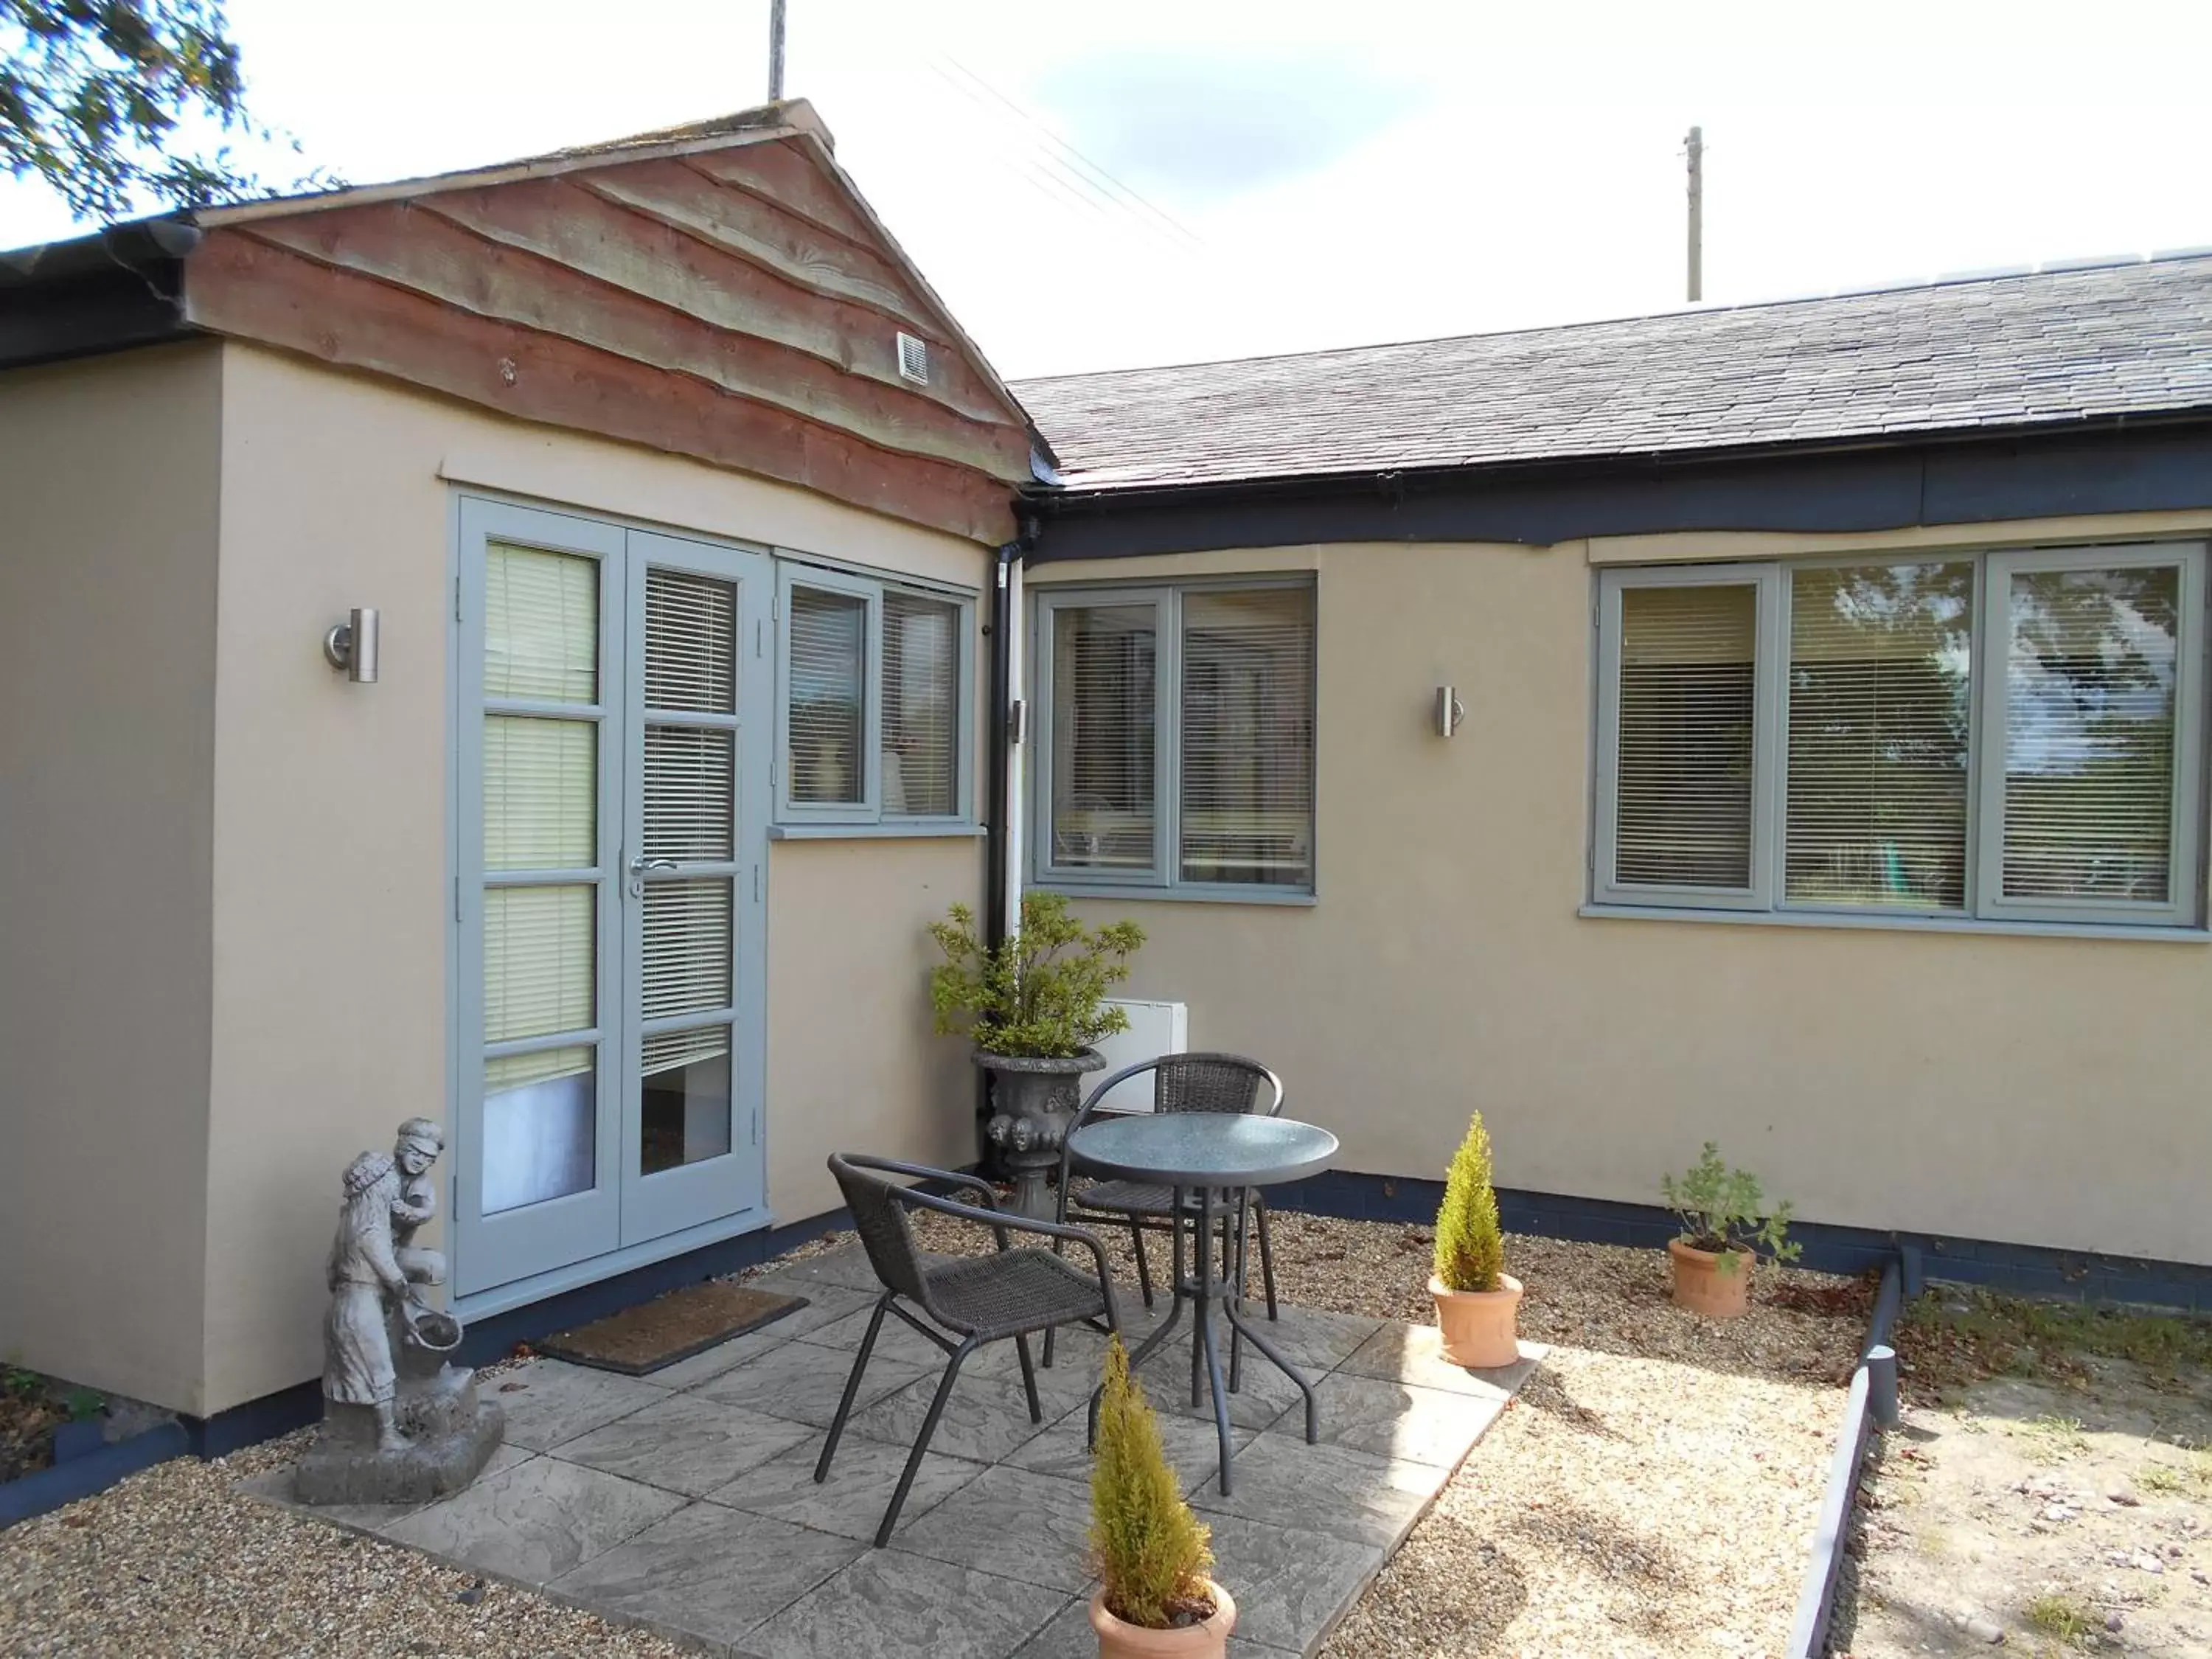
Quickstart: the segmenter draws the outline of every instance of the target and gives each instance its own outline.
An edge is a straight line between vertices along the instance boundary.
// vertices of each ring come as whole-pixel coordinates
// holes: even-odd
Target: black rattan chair
[[[1015,1341],[1031,1421],[1043,1421],[1028,1336],[1078,1321],[1118,1335],[1118,1313],[1103,1248],[1095,1235],[1079,1227],[1039,1221],[997,1211],[991,1189],[974,1177],[937,1169],[855,1155],[836,1155],[828,1161],[878,1278],[884,1287],[860,1346],[814,1474],[817,1483],[825,1480],[886,1313],[895,1313],[951,1357],[873,1542],[886,1546],[965,1359],[984,1343],[1010,1338]],[[907,1220],[909,1209],[927,1209],[992,1229],[998,1253],[925,1264]],[[973,1206],[899,1185],[888,1176],[935,1182],[981,1198]],[[1095,1279],[1064,1261],[1057,1250],[1072,1240],[1089,1247],[1098,1270]],[[1010,1229],[1050,1237],[1054,1249],[1011,1247]],[[929,1322],[908,1310],[900,1298],[915,1304]]]
[[[1153,1073],[1154,1111],[1278,1115],[1284,1103],[1284,1088],[1276,1074],[1254,1060],[1220,1052],[1164,1055],[1125,1067],[1109,1075],[1093,1089],[1070,1126],[1069,1135],[1097,1115],[1114,1115],[1101,1104],[1116,1085],[1148,1071]],[[1073,1184],[1069,1150],[1064,1141],[1060,1164],[1058,1216],[1060,1224],[1085,1222],[1127,1226],[1131,1235],[1145,1306],[1152,1308],[1154,1297],[1144,1233],[1168,1230],[1174,1196],[1169,1188],[1115,1179]],[[1253,1191],[1233,1211],[1236,1237],[1233,1274],[1240,1288],[1244,1278],[1243,1251],[1247,1208],[1256,1221],[1267,1315],[1272,1322],[1279,1314],[1265,1198]]]

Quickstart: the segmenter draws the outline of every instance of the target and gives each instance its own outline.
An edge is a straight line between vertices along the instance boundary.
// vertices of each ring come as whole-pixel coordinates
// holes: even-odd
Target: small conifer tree
[[[1447,1290],[1461,1291],[1497,1291],[1504,1261],[1503,1242],[1492,1182],[1491,1145],[1480,1112],[1474,1114],[1468,1133],[1452,1160],[1437,1223],[1434,1243],[1434,1273]]]
[[[1162,1630],[1211,1617],[1214,1606],[1206,1577],[1212,1565],[1208,1530],[1183,1500],[1174,1471],[1164,1456],[1156,1418],[1139,1383],[1131,1376],[1122,1345],[1117,1337],[1109,1340],[1091,1482],[1092,1513],[1090,1543],[1108,1610],[1129,1625]]]

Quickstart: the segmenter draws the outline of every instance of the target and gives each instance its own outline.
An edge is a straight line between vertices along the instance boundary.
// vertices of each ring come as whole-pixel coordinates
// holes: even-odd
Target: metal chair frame
[[[1108,1109],[1101,1105],[1108,1093],[1124,1081],[1149,1071],[1155,1073],[1155,1111],[1211,1110],[1216,1108],[1160,1105],[1160,1075],[1186,1065],[1229,1066],[1250,1073],[1254,1081],[1254,1101],[1241,1110],[1246,1115],[1279,1115],[1285,1094],[1280,1078],[1260,1062],[1245,1056],[1221,1052],[1199,1052],[1156,1056],[1115,1071],[1092,1088],[1069,1126],[1068,1136],[1096,1117],[1141,1115]],[[1144,1233],[1176,1231],[1174,1218],[1167,1208],[1130,1209],[1091,1207],[1071,1191],[1071,1152],[1064,1140],[1060,1153],[1056,1217],[1060,1224],[1084,1222],[1127,1226],[1131,1236],[1144,1305],[1151,1310],[1155,1299]],[[1236,1229],[1233,1257],[1224,1237],[1224,1261],[1233,1260],[1233,1279],[1241,1292],[1247,1273],[1245,1243],[1249,1218],[1256,1218],[1262,1281],[1268,1320],[1276,1321],[1279,1309],[1265,1195],[1253,1189],[1241,1189],[1237,1205],[1223,1218]],[[1048,1337],[1046,1364],[1050,1364],[1051,1341]],[[1196,1204],[1186,1206],[1194,1214]]]
[[[979,1346],[1011,1337],[1016,1345],[1031,1422],[1044,1421],[1028,1338],[1041,1330],[1049,1340],[1060,1324],[1081,1322],[1113,1337],[1120,1333],[1118,1308],[1103,1243],[1087,1229],[1012,1214],[999,1209],[992,1189],[975,1176],[927,1166],[844,1153],[828,1160],[884,1290],[876,1303],[814,1472],[817,1484],[826,1480],[886,1313],[895,1314],[950,1358],[873,1542],[878,1548],[887,1545],[964,1362]],[[981,1325],[945,1310],[933,1290],[933,1274],[942,1277],[945,1267],[925,1267],[905,1218],[909,1210],[925,1210],[967,1220],[991,1230],[998,1246],[997,1261],[1015,1254],[1009,1231],[1031,1232],[1054,1240],[1049,1259],[1058,1264],[1062,1248],[1071,1240],[1089,1248],[1097,1266],[1103,1316],[1057,1315],[1048,1319],[1031,1319],[1012,1308],[1007,1319]],[[896,1184],[887,1175],[937,1182],[981,1199],[975,1206]],[[915,1304],[933,1326],[902,1305],[901,1297]],[[1079,1279],[1075,1268],[1057,1269]]]

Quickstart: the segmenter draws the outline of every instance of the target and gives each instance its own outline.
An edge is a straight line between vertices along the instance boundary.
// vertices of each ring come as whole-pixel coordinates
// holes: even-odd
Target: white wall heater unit
[[[1097,1045],[1107,1061],[1106,1072],[1093,1075],[1102,1077],[1131,1064],[1164,1054],[1188,1051],[1187,1004],[1178,1001],[1148,1001],[1115,999],[1109,1003],[1126,1011],[1129,1019],[1129,1029],[1106,1037]],[[1121,1084],[1103,1103],[1109,1109],[1150,1111],[1153,1103],[1153,1079],[1149,1073]]]

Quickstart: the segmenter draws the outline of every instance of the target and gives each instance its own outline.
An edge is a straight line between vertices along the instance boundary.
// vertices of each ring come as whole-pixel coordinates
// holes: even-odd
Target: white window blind
[[[656,568],[647,571],[644,677],[647,704],[664,717],[646,725],[642,769],[644,852],[694,865],[726,861],[734,855],[737,810],[735,789],[736,734],[726,725],[681,724],[681,714],[726,715],[736,710],[737,593],[727,582]],[[690,1013],[725,1014],[733,998],[733,908],[731,880],[720,875],[649,881],[644,896],[641,927],[641,1010],[647,1020]],[[731,1028],[725,1022],[648,1034],[641,1040],[641,1073],[647,1078],[728,1054]]]
[[[1155,866],[1158,612],[1153,604],[1060,605],[1053,611],[1051,733],[1051,863],[1065,868],[1126,872],[1151,870]]]
[[[1791,574],[1784,890],[1787,899],[1810,903],[1956,911],[1966,903],[1968,757],[1975,568],[1972,562],[1801,569]]]
[[[787,639],[789,707],[787,714],[788,795],[793,803],[815,805],[862,804],[867,798],[863,751],[867,669],[867,600],[858,595],[798,586],[792,587]]]
[[[484,895],[485,1042],[496,1042],[588,1029],[595,1025],[596,935],[593,888],[579,885],[492,887]]]
[[[958,813],[960,609],[957,605],[890,589],[884,596],[882,811],[890,816],[951,817]]]
[[[2164,904],[2171,899],[2182,570],[2176,565],[2015,571],[2008,575],[2002,878],[2005,897]]]
[[[1183,880],[1309,886],[1311,882],[1314,599],[1310,589],[1285,587],[1239,592],[1193,591],[1182,599],[1180,678],[1181,750],[1180,857]]]
[[[597,726],[592,721],[491,715],[484,722],[483,766],[484,861],[487,870],[579,869],[595,863],[598,782]]]
[[[726,714],[735,713],[736,589],[729,582],[655,567],[647,572],[645,690],[647,707],[656,709]]]
[[[596,703],[598,687],[599,565],[591,559],[493,543],[487,548],[484,688],[486,696],[582,704]]]
[[[1756,726],[1758,590],[1754,583],[1625,587],[1620,590],[1614,873],[1619,884],[1741,890],[1751,885],[1754,815],[1753,766]]]

